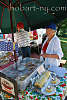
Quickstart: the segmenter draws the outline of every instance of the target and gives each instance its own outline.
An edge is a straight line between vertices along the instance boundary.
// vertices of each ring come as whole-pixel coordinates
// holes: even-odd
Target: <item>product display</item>
[[[24,91],[21,91],[20,95],[19,95],[22,100],[27,100],[26,99],[27,97],[28,100],[32,100],[30,99],[35,100],[64,100],[65,96],[67,92],[67,91],[66,87],[67,86],[66,81],[67,80],[66,75],[65,73],[65,78],[61,78],[60,80],[60,84],[58,84],[58,85],[54,87],[55,86],[49,85],[47,86],[44,92],[45,95],[42,94],[41,91],[33,86],[29,85]],[[66,86],[65,85],[63,87],[63,83],[64,84],[66,84]],[[61,85],[61,86],[60,87],[60,85]],[[24,99],[22,99],[22,98],[23,98]]]
[[[43,63],[38,60],[40,59],[30,58],[24,58],[23,60],[18,67],[16,71],[16,69],[14,64],[10,67],[3,70],[2,72],[8,76],[9,76],[14,79],[18,82],[18,86],[20,89],[27,88],[25,87],[29,84],[31,77],[33,77],[36,73],[36,69]],[[29,66],[24,66],[27,65]],[[33,66],[34,65],[36,66]],[[22,84],[23,84],[23,85],[22,86]]]
[[[13,64],[14,64],[14,57],[13,52],[3,52],[1,53],[0,54],[0,70],[2,70],[8,67]]]
[[[49,71],[45,71],[47,72],[43,73],[43,75],[41,75],[41,77],[35,82],[35,86],[39,88],[42,88],[43,86],[47,81],[50,76],[50,72]]]
[[[5,60],[4,58],[4,60],[0,62],[0,66],[5,65],[9,63],[9,60]]]
[[[57,78],[52,78],[52,79],[51,83],[54,84],[58,83],[57,82]]]
[[[57,77],[54,77],[53,79],[52,77],[51,84],[56,85],[57,85],[61,82],[60,81]]]
[[[53,90],[51,86],[49,86],[46,88],[46,92],[50,92],[49,93],[53,91],[51,90]]]
[[[16,64],[14,64],[8,68],[5,69],[1,72],[7,75],[8,76],[9,76],[17,81],[18,85],[18,96],[19,100],[64,100],[64,99],[67,94],[67,87],[66,89],[67,83],[67,75],[66,73],[64,77],[57,77],[57,75],[53,72],[51,72],[45,69],[44,68],[43,62],[40,62],[39,59],[29,58],[24,58],[19,65],[16,71],[15,65]],[[6,82],[5,83],[3,80],[2,85],[4,88],[8,88],[9,91],[12,91],[13,94],[13,87]],[[2,93],[4,98],[6,99],[4,100],[9,100],[6,98],[10,98],[8,99],[13,100],[10,95],[9,95]]]

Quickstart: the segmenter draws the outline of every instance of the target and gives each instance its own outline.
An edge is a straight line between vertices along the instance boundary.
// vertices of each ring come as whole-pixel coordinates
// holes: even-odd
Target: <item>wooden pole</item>
[[[14,41],[14,36],[13,29],[12,16],[12,7],[11,9],[12,2],[13,1],[9,0],[10,8],[10,19],[11,27],[12,37],[13,43]],[[16,51],[14,49],[14,56],[16,65],[16,69],[17,71],[17,66],[16,55]]]

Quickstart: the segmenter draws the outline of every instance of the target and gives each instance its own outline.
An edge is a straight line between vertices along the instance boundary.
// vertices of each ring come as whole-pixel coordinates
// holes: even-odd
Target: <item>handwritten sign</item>
[[[18,93],[17,84],[15,80],[10,78],[11,77],[8,77],[4,74],[0,72],[0,89],[1,91],[10,95],[15,98],[17,99],[15,100],[18,100]]]

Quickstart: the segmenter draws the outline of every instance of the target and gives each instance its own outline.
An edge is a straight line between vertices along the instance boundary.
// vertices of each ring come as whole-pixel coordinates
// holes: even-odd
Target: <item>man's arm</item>
[[[56,54],[45,54],[47,53],[39,55],[45,58],[54,58],[59,59],[59,56]]]

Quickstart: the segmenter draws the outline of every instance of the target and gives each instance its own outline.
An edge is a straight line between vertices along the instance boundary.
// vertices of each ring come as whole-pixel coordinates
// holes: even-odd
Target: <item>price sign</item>
[[[17,84],[15,80],[10,78],[11,77],[8,77],[4,74],[0,72],[0,91],[1,91],[10,95],[15,98],[17,99],[15,100],[18,100],[18,93]]]

